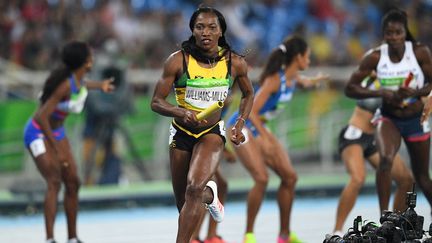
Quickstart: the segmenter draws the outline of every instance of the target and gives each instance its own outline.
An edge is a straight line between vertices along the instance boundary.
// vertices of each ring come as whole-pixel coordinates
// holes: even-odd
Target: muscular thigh
[[[45,153],[41,154],[36,157],[33,156],[31,150],[30,152],[35,162],[36,166],[44,178],[60,177],[61,171],[60,163],[58,161],[53,147],[45,140],[44,141],[44,145],[46,150]]]
[[[170,150],[170,166],[172,182],[172,186],[174,191],[175,198],[177,202],[178,209],[180,210],[185,200],[185,194],[187,183],[187,178],[189,167],[190,160],[191,156],[191,152],[171,147]]]
[[[347,146],[342,150],[341,157],[344,162],[348,172],[351,174],[355,174],[364,177],[366,172],[365,161],[364,157],[363,156],[363,147],[359,144],[352,144]],[[367,158],[371,158],[374,156],[378,157],[378,153],[375,153],[375,154]]]
[[[248,129],[245,129],[244,132],[246,131],[248,139],[243,143],[239,146],[234,146],[235,151],[237,156],[245,167],[250,173],[254,178],[261,173],[266,173],[266,166],[259,145],[256,140]]]
[[[290,176],[295,173],[291,161],[288,154],[286,150],[283,146],[274,135],[272,135],[271,142],[274,146],[274,150],[271,155],[267,155],[264,159],[265,163],[277,174],[280,176]]]
[[[76,161],[73,155],[73,152],[70,145],[68,138],[65,137],[65,138],[58,142],[61,148],[61,149],[65,155],[67,160],[66,163],[61,165],[63,178],[64,177],[66,180],[71,179],[78,180],[77,167]]]
[[[393,177],[398,181],[406,180],[407,179],[412,180],[412,175],[410,170],[405,163],[403,159],[399,153],[397,153],[394,159],[392,168],[391,172]]]
[[[410,157],[411,167],[415,175],[422,174],[427,174],[429,170],[430,145],[430,140],[428,139],[424,141],[412,142],[405,140],[405,143]]]
[[[224,145],[222,138],[217,134],[206,134],[200,138],[198,142],[196,143],[192,152],[191,162],[189,172],[188,179],[188,183],[196,183],[207,182],[215,172],[219,162],[222,156]]]
[[[392,158],[396,154],[400,147],[401,141],[401,136],[399,131],[395,125],[389,120],[383,120],[378,123],[376,130],[376,137],[375,135],[378,150],[381,155],[390,155]]]

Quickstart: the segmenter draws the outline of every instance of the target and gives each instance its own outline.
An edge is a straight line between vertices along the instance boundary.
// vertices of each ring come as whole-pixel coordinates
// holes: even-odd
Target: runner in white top
[[[432,58],[428,47],[415,41],[408,29],[407,17],[405,12],[395,9],[389,11],[383,18],[382,27],[385,44],[367,53],[361,62],[358,69],[353,73],[345,90],[346,95],[352,98],[361,99],[372,97],[383,97],[383,102],[380,109],[381,113],[377,125],[376,136],[380,157],[380,162],[376,176],[377,189],[381,211],[388,209],[391,186],[391,178],[390,173],[392,166],[393,160],[400,147],[402,137],[408,150],[413,174],[417,183],[432,206],[432,182],[429,176],[430,132],[428,123],[420,121],[423,108],[422,97],[428,95],[432,87],[430,83],[432,76]],[[361,86],[361,81],[375,69],[382,88],[378,90],[371,90]],[[407,84],[406,79],[411,76],[412,80]]]

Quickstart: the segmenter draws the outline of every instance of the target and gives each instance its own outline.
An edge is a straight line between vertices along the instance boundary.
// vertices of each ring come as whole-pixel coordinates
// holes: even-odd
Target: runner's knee
[[[358,190],[364,185],[365,181],[365,175],[363,174],[361,175],[352,175],[350,181],[351,185],[355,188],[352,189],[356,189]]]
[[[269,177],[267,173],[258,173],[255,177],[254,175],[255,184],[261,187],[266,188],[269,180]]]
[[[65,187],[66,193],[74,193],[78,192],[80,185],[79,177],[75,176],[67,181],[66,180]]]
[[[201,200],[201,199],[203,192],[203,186],[202,186],[198,184],[192,184],[194,183],[190,184],[189,184],[186,189],[186,198],[189,199],[197,199]]]
[[[46,179],[47,187],[48,191],[53,190],[57,192],[60,190],[61,186],[61,179],[58,177],[51,177],[53,178],[48,178]]]
[[[281,179],[281,183],[286,186],[290,187],[294,187],[296,185],[298,178],[297,173],[293,172],[290,172],[292,173],[288,173],[286,176],[282,176]]]
[[[384,155],[386,156],[383,156],[379,164],[378,169],[378,170],[383,171],[390,171],[392,167],[393,163],[393,156],[389,155]]]

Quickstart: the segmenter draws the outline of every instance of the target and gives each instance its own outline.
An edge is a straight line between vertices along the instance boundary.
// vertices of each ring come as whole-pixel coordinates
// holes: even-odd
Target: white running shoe
[[[206,186],[210,188],[212,190],[213,194],[213,200],[210,204],[206,204],[207,209],[208,209],[210,214],[213,218],[215,221],[219,223],[223,221],[224,217],[224,207],[221,203],[218,198],[217,185],[214,181],[211,180],[207,182]]]

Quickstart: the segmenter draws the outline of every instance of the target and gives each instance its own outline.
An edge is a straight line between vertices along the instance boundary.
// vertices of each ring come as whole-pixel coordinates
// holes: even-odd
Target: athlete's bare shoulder
[[[372,48],[370,49],[364,54],[360,63],[360,69],[367,67],[367,69],[375,69],[375,68],[378,64],[381,54],[381,46],[377,46],[379,47]]]
[[[176,51],[169,55],[165,63],[175,63],[180,62],[180,64],[182,63],[183,59],[183,55],[181,50],[177,50],[179,51]]]
[[[372,48],[365,52],[365,55],[364,53],[363,58],[375,58],[373,59],[378,58],[378,60],[381,54],[381,45],[373,48]]]
[[[430,49],[427,45],[417,42],[415,43],[413,43],[413,49],[416,57],[418,61],[429,60],[429,63],[431,58],[431,53]]]
[[[413,48],[415,51],[419,50],[423,51],[427,49],[428,49],[430,48],[426,45],[420,42],[413,42]]]
[[[231,55],[232,69],[232,73],[234,77],[239,76],[247,75],[247,71],[248,67],[247,63],[243,56],[240,55],[235,53],[232,53]]]
[[[171,73],[176,74],[182,71],[183,67],[183,55],[181,51],[179,50],[180,51],[173,52],[166,60],[164,64],[164,71],[168,73]]]

